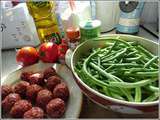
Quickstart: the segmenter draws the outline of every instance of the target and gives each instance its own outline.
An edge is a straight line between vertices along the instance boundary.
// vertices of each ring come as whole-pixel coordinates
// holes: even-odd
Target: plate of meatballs
[[[70,70],[64,65],[58,64],[43,63],[39,63],[34,65],[22,68],[15,71],[9,74],[9,75],[2,79],[1,94],[1,106],[2,110],[1,110],[3,119],[4,118],[19,118],[32,119],[53,118],[78,118],[81,110],[82,102],[82,94],[79,88],[74,80],[73,76]]]

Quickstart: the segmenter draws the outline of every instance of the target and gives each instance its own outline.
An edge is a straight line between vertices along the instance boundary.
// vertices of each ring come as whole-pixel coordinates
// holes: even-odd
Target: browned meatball
[[[27,88],[30,84],[28,82],[24,81],[21,81],[15,85],[14,88],[14,92],[20,94],[22,96],[20,97],[25,97]]]
[[[44,112],[41,108],[37,107],[31,107],[33,108],[29,110],[24,113],[23,118],[34,119],[39,118],[43,118],[44,116]]]
[[[20,76],[20,79],[25,81],[29,82],[29,76],[33,74],[33,72],[22,72]]]
[[[36,84],[31,84],[33,85],[28,86],[26,92],[26,98],[31,101],[35,102],[38,92],[43,89],[42,87]]]
[[[2,99],[2,100],[8,95],[11,93],[12,93],[12,87],[9,85],[2,85],[1,89]]]
[[[21,98],[19,94],[15,93],[10,93],[9,95],[5,97],[5,98],[2,102],[2,110],[3,112],[7,112],[8,113],[11,109],[15,102],[19,101]]]
[[[54,68],[52,67],[48,67],[50,68],[45,69],[43,73],[44,73],[44,78],[47,79],[52,76],[56,75],[56,72]]]
[[[38,72],[40,73],[35,73],[30,76],[29,79],[30,84],[34,84],[43,85],[44,83],[44,77],[43,73]]]
[[[26,100],[20,100],[16,102],[13,106],[10,112],[11,117],[16,118],[22,118],[25,112],[31,109],[32,108],[32,104],[30,103]]]
[[[48,78],[46,82],[46,85],[49,90],[53,90],[56,85],[60,83],[61,83],[61,78],[57,76],[52,76]]]
[[[53,99],[47,104],[46,109],[48,116],[52,118],[57,118],[62,117],[63,113],[64,115],[65,109],[65,104],[63,100],[59,98],[54,98],[56,99]]]
[[[48,103],[53,97],[52,92],[51,92],[48,90],[46,89],[42,89],[44,90],[39,91],[37,95],[36,101],[36,105],[40,107],[45,110],[46,106]]]
[[[69,96],[69,91],[67,86],[64,82],[62,83],[61,83],[56,86],[55,87],[53,91],[53,94],[56,99],[57,97],[63,99],[61,100],[67,101]]]

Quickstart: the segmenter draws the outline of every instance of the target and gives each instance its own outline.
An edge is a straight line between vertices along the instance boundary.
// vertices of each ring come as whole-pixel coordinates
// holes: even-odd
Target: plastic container
[[[56,5],[54,1],[34,1],[30,0],[26,2],[29,12],[33,18],[34,19],[38,34],[41,41],[42,42],[47,42],[51,40],[54,36],[53,37],[53,33],[59,33],[59,30],[58,26],[57,19],[55,12],[55,5]]]
[[[88,21],[84,21],[80,22],[79,26],[80,28],[81,41],[79,42],[82,42],[88,39],[94,38],[99,36],[100,35],[101,21],[97,20],[86,20]]]

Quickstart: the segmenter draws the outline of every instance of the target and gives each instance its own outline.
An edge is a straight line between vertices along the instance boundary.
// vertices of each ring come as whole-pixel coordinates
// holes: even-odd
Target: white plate
[[[22,72],[27,71],[31,71],[35,72],[39,71],[43,71],[44,69],[49,67],[52,66],[54,67],[58,75],[62,77],[67,84],[68,87],[70,92],[69,100],[68,101],[66,111],[64,115],[64,118],[78,118],[81,110],[82,102],[82,94],[79,88],[75,82],[72,74],[70,70],[64,65],[58,64],[42,63],[41,62],[39,63],[34,65],[19,69],[11,73],[7,76],[2,79],[2,84],[7,84],[11,85],[19,81],[20,75]]]

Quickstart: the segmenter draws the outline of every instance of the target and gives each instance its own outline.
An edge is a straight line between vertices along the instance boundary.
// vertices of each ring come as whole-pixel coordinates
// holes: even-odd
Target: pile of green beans
[[[89,86],[99,92],[107,96],[113,97],[113,98],[126,101],[133,102],[149,102],[157,100],[159,96],[158,77],[158,63],[159,59],[158,56],[154,55],[146,49],[141,45],[135,42],[128,42],[124,40],[118,38],[114,38],[112,39],[106,40],[106,46],[103,48],[93,48],[87,57],[84,57],[78,61],[75,67],[75,70],[80,78]]]

